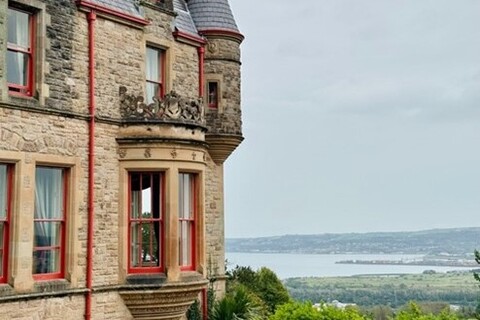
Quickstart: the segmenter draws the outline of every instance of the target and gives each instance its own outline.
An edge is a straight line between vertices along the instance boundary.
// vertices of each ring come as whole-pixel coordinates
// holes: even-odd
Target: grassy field
[[[303,278],[290,278],[285,281],[285,285],[294,299],[303,300],[308,300],[313,302],[338,300],[347,303],[354,303],[365,306],[384,305],[395,307],[402,305],[412,300],[420,301],[441,301],[453,304],[468,306],[477,305],[480,291],[471,272],[450,272],[448,273],[385,275],[371,275],[347,277]]]

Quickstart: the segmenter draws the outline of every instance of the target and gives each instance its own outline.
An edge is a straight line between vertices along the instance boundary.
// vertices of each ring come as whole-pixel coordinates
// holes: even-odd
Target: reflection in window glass
[[[129,221],[130,257],[129,261],[130,271],[158,271],[162,267],[163,215],[163,174],[159,172],[155,173],[138,173],[132,172],[129,176],[129,190],[130,208]]]

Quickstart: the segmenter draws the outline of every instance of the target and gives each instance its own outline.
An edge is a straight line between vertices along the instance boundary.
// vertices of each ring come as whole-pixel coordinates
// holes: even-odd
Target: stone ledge
[[[206,133],[206,141],[209,145],[209,153],[213,161],[217,164],[223,164],[224,162],[233,152],[244,139],[241,135],[215,134],[210,134]]]

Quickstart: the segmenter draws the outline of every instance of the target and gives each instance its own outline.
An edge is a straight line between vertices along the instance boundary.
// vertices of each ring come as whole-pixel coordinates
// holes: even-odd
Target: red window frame
[[[8,278],[8,262],[9,256],[10,234],[10,226],[12,198],[13,182],[13,165],[10,164],[0,163],[0,166],[6,166],[6,186],[5,205],[6,213],[4,219],[0,219],[0,223],[3,224],[2,244],[3,244],[0,248],[0,261],[2,268],[0,271],[0,283],[6,283]]]
[[[59,219],[51,218],[40,219],[34,217],[34,226],[36,222],[57,222],[60,226],[60,238],[59,245],[47,246],[33,246],[33,255],[37,251],[51,251],[58,250],[60,263],[58,271],[49,273],[35,273],[32,265],[33,279],[36,280],[45,280],[60,279],[64,278],[65,272],[65,255],[66,233],[66,225],[67,209],[69,185],[69,172],[68,168],[58,167],[39,166],[36,168],[48,168],[62,170],[62,185],[61,187],[63,191],[62,208],[62,214]],[[34,229],[34,238],[35,236],[35,227]]]
[[[12,10],[23,13],[28,14],[29,18],[28,24],[29,36],[29,45],[27,48],[19,46],[13,43],[9,43],[7,38],[7,51],[25,54],[28,56],[27,71],[26,73],[27,77],[26,86],[13,83],[7,83],[8,87],[9,93],[13,95],[28,96],[33,96],[34,86],[34,70],[35,48],[35,17],[33,13],[14,7],[9,6],[7,10]],[[8,74],[8,68],[7,70],[7,76]]]
[[[153,50],[157,52],[158,56],[158,60],[157,62],[158,66],[158,70],[159,79],[149,79],[148,76],[149,62],[146,54],[145,67],[146,84],[155,84],[159,86],[158,91],[155,96],[163,98],[165,94],[164,82],[165,84],[165,64],[166,60],[165,55],[165,50],[155,47],[151,46],[147,46],[145,50]],[[147,96],[146,99],[147,103],[153,98]]]
[[[128,249],[128,273],[164,273],[165,263],[164,259],[165,255],[164,251],[165,245],[165,228],[164,224],[165,216],[165,176],[164,172],[129,172],[128,179]],[[158,198],[160,202],[158,205],[159,211],[158,218],[155,218],[152,211],[152,218],[146,218],[141,215],[137,218],[131,217],[133,216],[132,187],[132,176],[137,174],[140,176],[139,187],[143,186],[143,175],[150,175],[150,186],[153,186],[153,175],[159,175],[159,194]],[[148,262],[143,265],[142,257],[139,256],[140,266],[132,266],[132,246],[136,245],[142,249],[143,235],[142,224],[149,224],[155,228],[155,223],[159,224],[158,229],[159,237],[157,240],[159,244],[158,253],[158,266]],[[132,224],[136,223],[138,225],[140,233],[142,237],[138,237],[140,242],[134,244],[132,234]],[[148,247],[150,256],[152,256],[153,244],[152,234],[150,232],[149,240],[150,242]],[[150,196],[151,202],[150,204],[152,209],[155,197],[153,195],[153,189],[152,187]],[[143,205],[142,195],[142,191],[139,194],[139,203]],[[140,255],[143,254],[142,250],[137,250]],[[140,207],[139,212],[144,211]]]
[[[190,271],[195,270],[196,266],[196,223],[198,207],[197,175],[193,173],[179,173],[179,195],[178,227],[179,261],[180,271]],[[189,176],[189,190],[190,199],[188,199],[190,212],[181,212],[184,206],[180,204],[185,201],[185,195],[182,189],[182,186],[185,182],[182,185],[181,181],[185,176]],[[183,249],[183,242],[185,238],[182,233],[182,224],[186,224],[188,233],[187,239],[190,239],[190,245],[189,250],[186,254],[190,260],[190,264],[184,264],[183,261],[184,254]]]
[[[207,94],[208,103],[208,107],[213,109],[217,109],[218,107],[219,95],[218,91],[219,87],[219,83],[215,81],[208,81],[207,84],[207,90],[208,96]]]

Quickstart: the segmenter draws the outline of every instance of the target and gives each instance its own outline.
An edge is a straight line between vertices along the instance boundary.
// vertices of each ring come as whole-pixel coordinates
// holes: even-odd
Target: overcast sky
[[[242,45],[242,104],[245,140],[225,164],[226,234],[227,238],[292,234],[417,230],[449,227],[480,226],[480,0],[230,0],[239,28],[246,38]]]

